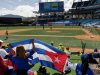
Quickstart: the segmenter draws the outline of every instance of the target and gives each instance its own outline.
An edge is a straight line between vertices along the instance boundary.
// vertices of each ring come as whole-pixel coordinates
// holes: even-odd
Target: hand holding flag
[[[43,42],[39,40],[33,39],[29,39],[31,40],[26,40],[18,42],[12,43],[10,43],[10,44],[13,50],[14,49],[16,52],[16,47],[20,44],[24,46],[25,50],[30,52],[31,50],[35,50],[35,52],[32,56],[32,58],[30,58],[31,62],[34,64],[38,62],[40,62],[42,66],[46,66],[61,72],[64,72],[65,71],[65,67],[67,62],[67,54],[60,50],[50,45],[48,45],[48,44]]]
[[[32,39],[32,49],[35,50],[34,39]]]

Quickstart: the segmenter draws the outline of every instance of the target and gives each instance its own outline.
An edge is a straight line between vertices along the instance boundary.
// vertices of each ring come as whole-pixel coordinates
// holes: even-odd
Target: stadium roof
[[[94,1],[83,1],[81,2],[74,2],[72,6],[72,8],[80,7],[84,7],[93,5],[94,3]]]
[[[25,18],[22,16],[9,14],[8,15],[4,15],[0,16],[0,17],[4,17],[15,18]]]
[[[85,10],[89,10],[100,9],[100,4],[94,4],[98,1],[94,0],[90,0],[92,1],[87,1],[77,2],[73,3],[72,8],[72,9],[76,10],[74,9]],[[99,0],[99,1],[100,1],[100,0]]]

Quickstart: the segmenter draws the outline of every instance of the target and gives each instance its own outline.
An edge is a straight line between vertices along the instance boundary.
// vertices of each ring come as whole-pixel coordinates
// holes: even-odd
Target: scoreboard
[[[63,12],[64,10],[64,2],[62,1],[58,2],[43,2],[39,3],[39,12],[42,13],[57,12]]]

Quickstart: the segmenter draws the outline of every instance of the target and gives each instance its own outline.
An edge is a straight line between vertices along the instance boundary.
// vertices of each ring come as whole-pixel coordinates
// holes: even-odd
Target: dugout
[[[22,22],[22,17],[7,16],[5,15],[6,16],[1,16],[0,19],[0,26],[10,25],[8,26],[13,25],[13,26],[16,25],[23,23]]]

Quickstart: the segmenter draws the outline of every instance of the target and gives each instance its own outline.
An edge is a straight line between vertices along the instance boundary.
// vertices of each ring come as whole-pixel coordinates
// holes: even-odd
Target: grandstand
[[[70,16],[70,18],[74,18],[76,21],[77,22],[81,23],[81,25],[88,26],[99,26],[100,24],[100,0],[91,0],[87,1],[77,2],[73,3],[72,7],[73,8],[68,11],[68,16]]]
[[[50,12],[47,11],[43,12],[45,11],[40,12],[42,11],[38,12],[40,13],[40,16],[37,17],[37,23],[42,24],[47,24],[48,22],[53,24],[51,25],[63,25],[70,26],[75,25],[82,26],[80,25],[89,26],[98,26],[99,28],[100,22],[100,0],[90,0],[88,1],[74,2],[71,9],[70,8],[68,12],[67,12],[63,10],[63,11],[58,12],[56,11],[57,12],[53,11],[55,12],[51,11],[53,12],[48,11]],[[47,1],[46,3],[48,3]]]
[[[75,18],[81,18],[84,19],[84,18],[97,18],[95,16],[97,11],[100,10],[100,2],[97,2],[96,0],[90,0],[90,1],[82,1],[82,2],[76,2],[73,4],[72,9],[69,10],[71,12],[71,14],[73,14],[73,15],[78,15],[78,17]],[[98,18],[100,18],[100,14]],[[81,15],[82,17],[79,16]],[[99,13],[99,12],[98,12]],[[82,15],[83,15],[83,16]],[[84,16],[85,15],[85,16]]]

